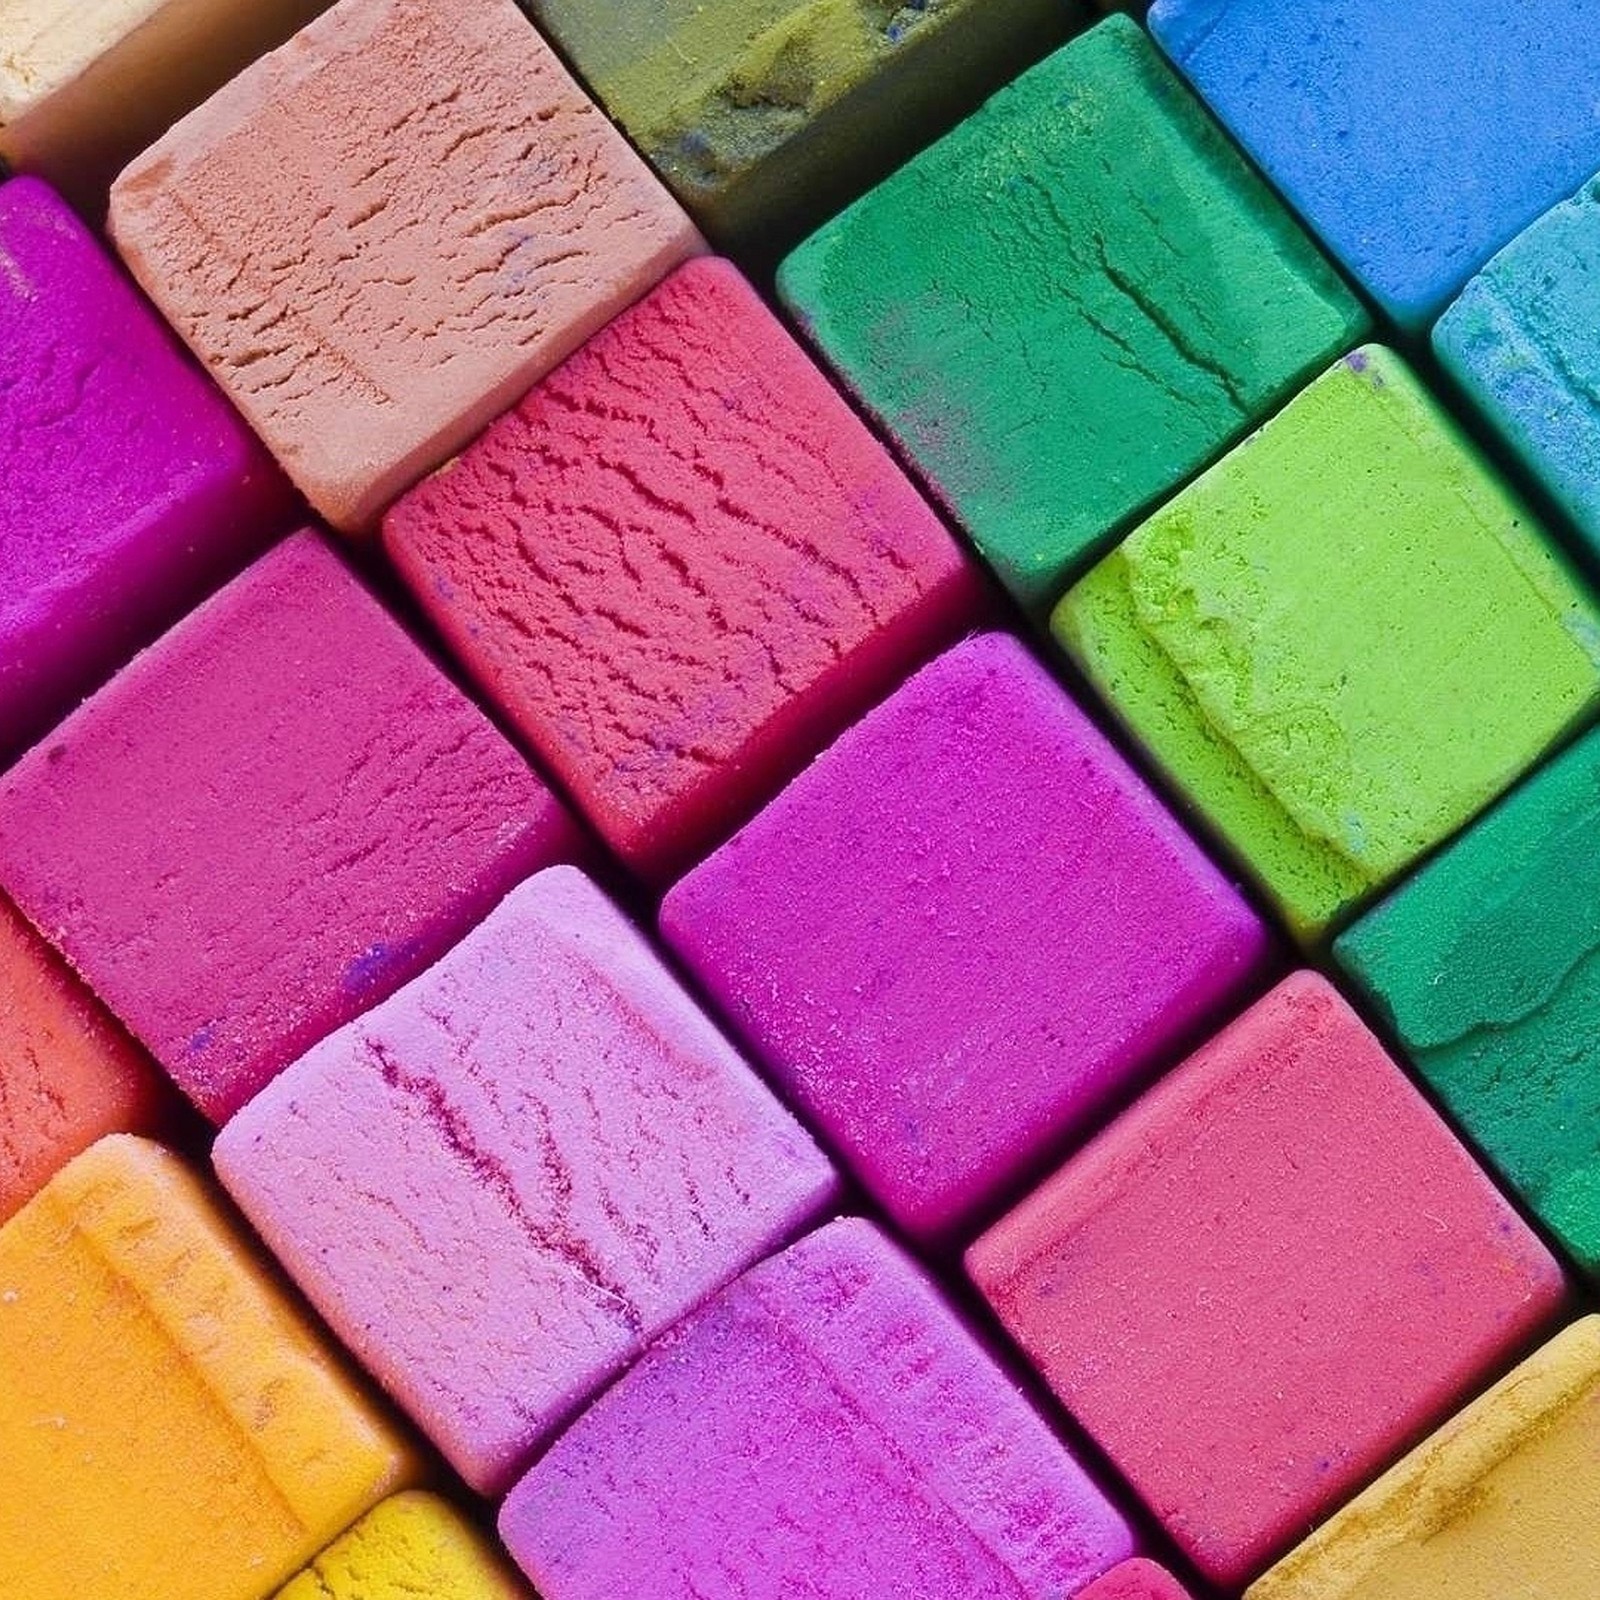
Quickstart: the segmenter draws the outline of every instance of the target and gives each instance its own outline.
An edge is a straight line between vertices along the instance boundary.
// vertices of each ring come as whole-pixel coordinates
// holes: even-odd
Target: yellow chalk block
[[[1550,1600],[1593,1600],[1600,1595],[1600,1316],[1588,1316],[1566,1329],[1402,1460],[1249,1589],[1245,1600]]]
[[[97,1143],[61,1170],[0,1232],[0,1600],[263,1600],[376,1502],[417,1480],[418,1467],[406,1437],[348,1376],[331,1348],[259,1264],[256,1251],[203,1183],[176,1156],[141,1138],[114,1135]]]

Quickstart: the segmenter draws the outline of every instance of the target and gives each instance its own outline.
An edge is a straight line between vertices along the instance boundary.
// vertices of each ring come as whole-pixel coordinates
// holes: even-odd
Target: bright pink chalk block
[[[1059,1600],[1132,1551],[1129,1528],[949,1310],[927,1278],[867,1223],[849,1219],[831,1224],[740,1279],[656,1344],[633,1371],[585,1413],[514,1490],[501,1513],[500,1533],[545,1600],[612,1600],[627,1594],[658,1600]]]
[[[221,1181],[336,1333],[404,1406],[475,1489],[501,1492],[535,1446],[658,1333],[747,1265],[776,1249],[837,1196],[833,1171],[814,1145],[694,1005],[639,934],[577,870],[559,866],[524,883],[437,965],[288,1068],[222,1130],[213,1153]]]
[[[1190,1600],[1187,1590],[1162,1567],[1142,1557],[1118,1565],[1082,1591],[1075,1600]]]
[[[1316,974],[1290,977],[1150,1092],[968,1252],[970,1274],[1048,1382],[1209,1579],[1237,1588],[1478,1389],[1561,1309],[1562,1271],[1338,994]]]
[[[416,647],[318,537],[306,532],[278,546],[144,652],[0,780],[0,883],[204,1112],[219,1122],[307,1047],[424,968],[523,876],[580,848],[571,821],[505,740]]]
[[[959,1232],[1222,1008],[1242,998],[1261,972],[1269,941],[1257,917],[1072,701],[1016,641],[995,634],[970,640],[936,660],[828,750],[745,829],[669,893],[660,916],[665,937],[890,1215],[915,1236],[937,1242]]]

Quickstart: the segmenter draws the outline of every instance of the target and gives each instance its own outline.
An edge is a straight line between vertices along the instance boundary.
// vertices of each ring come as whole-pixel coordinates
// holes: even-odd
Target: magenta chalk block
[[[578,849],[574,825],[505,740],[416,647],[320,539],[307,532],[278,545],[133,661],[0,780],[0,883],[207,1115],[220,1122],[286,1063],[434,960],[523,876]]]
[[[1562,1309],[1563,1272],[1345,1002],[1316,974],[1293,974],[1160,1083],[967,1253],[971,1276],[1050,1385],[1209,1579],[1235,1590],[1483,1386]]]
[[[1260,921],[1070,698],[1013,639],[985,634],[941,656],[831,747],[748,826],[668,893],[660,919],[666,937],[743,1036],[895,1220],[918,1237],[939,1242],[963,1229],[1225,1007],[1243,1000],[1262,971],[1269,941]]]
[[[835,1221],[741,1278],[658,1342],[636,1367],[581,1417],[513,1491],[500,1516],[501,1535],[546,1600],[613,1600],[624,1594],[684,1600],[1060,1600],[1133,1551],[1128,1526],[954,1316],[926,1277],[867,1223]]]
[[[502,1492],[535,1445],[658,1334],[739,1271],[782,1245],[836,1197],[830,1164],[691,1001],[639,934],[577,870],[559,866],[524,883],[437,965],[285,1070],[220,1133],[214,1153],[219,1176],[267,1243],[333,1328],[481,1493]]]
[[[67,205],[35,178],[17,178],[0,186],[0,760],[15,755],[165,625],[248,560],[289,513],[290,492],[263,449]]]

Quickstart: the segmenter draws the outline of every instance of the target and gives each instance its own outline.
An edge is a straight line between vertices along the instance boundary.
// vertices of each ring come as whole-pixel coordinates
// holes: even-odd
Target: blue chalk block
[[[1600,0],[1154,0],[1149,25],[1164,50],[1358,282],[1401,327],[1421,332],[1494,252],[1600,168]]]

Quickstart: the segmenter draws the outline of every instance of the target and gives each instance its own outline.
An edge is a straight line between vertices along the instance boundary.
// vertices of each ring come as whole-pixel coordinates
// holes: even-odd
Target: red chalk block
[[[1190,1600],[1189,1594],[1164,1568],[1144,1558],[1135,1558],[1117,1566],[1080,1592],[1075,1600]]]

